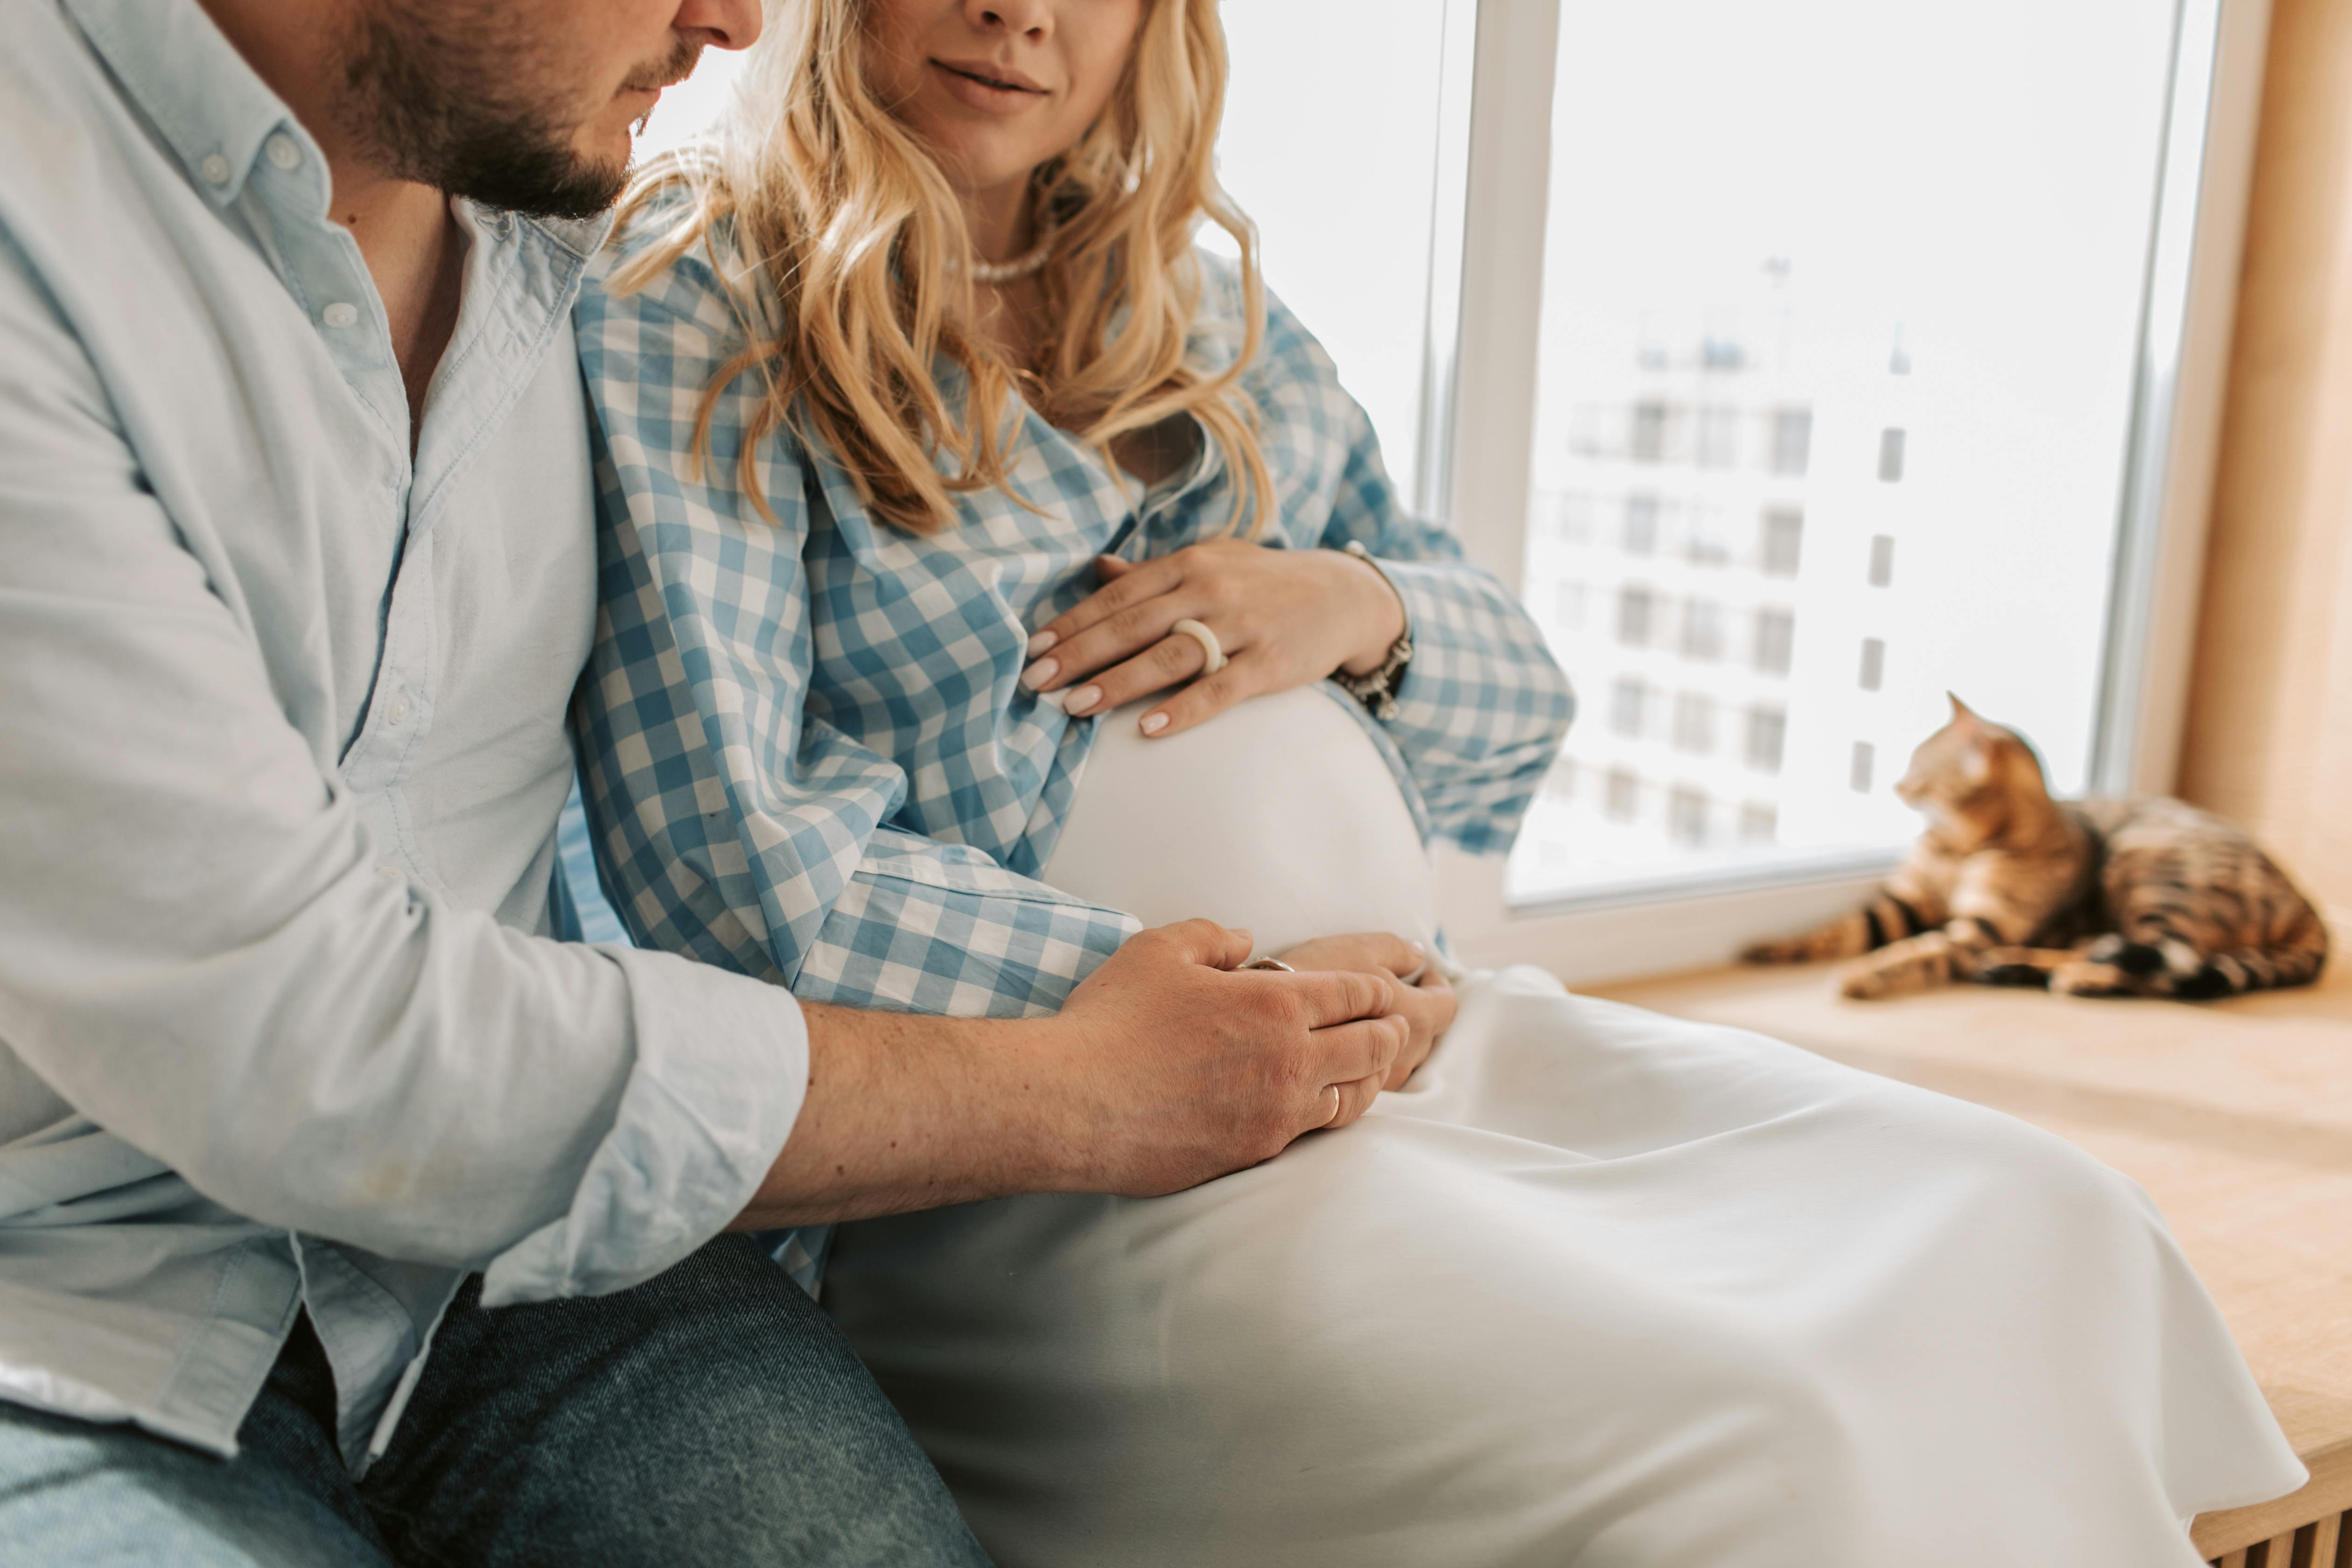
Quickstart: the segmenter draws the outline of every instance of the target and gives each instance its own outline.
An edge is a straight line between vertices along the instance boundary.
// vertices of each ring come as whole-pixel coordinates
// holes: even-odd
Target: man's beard
[[[571,146],[579,123],[564,119],[562,82],[547,79],[546,50],[534,29],[517,24],[510,4],[451,4],[446,0],[371,0],[360,7],[346,60],[342,126],[386,172],[494,207],[538,216],[583,219],[614,204],[627,184],[628,163],[584,158]],[[683,39],[669,58],[632,75],[625,86],[658,88],[683,79],[691,69],[702,46]]]

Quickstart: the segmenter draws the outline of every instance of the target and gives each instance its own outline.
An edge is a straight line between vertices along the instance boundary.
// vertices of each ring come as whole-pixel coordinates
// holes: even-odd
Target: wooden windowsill
[[[1888,1003],[1841,1000],[1831,968],[1715,971],[1584,989],[1672,1015],[1758,1029],[1857,1067],[2002,1110],[2064,1136],[2140,1183],[2155,1198],[2220,1307],[2313,1481],[2291,1499],[2199,1519],[2196,1542],[2212,1558],[2352,1504],[2352,973],[2339,962],[2317,987],[2200,1005],[2084,1000],[1979,987],[1955,988]]]

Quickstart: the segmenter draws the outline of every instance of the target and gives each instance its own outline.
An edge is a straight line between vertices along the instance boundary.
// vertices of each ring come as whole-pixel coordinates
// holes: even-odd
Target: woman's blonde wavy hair
[[[756,371],[767,387],[741,444],[740,481],[764,516],[775,518],[756,480],[755,452],[781,428],[835,458],[874,515],[919,534],[952,526],[956,494],[996,486],[1023,503],[1007,469],[1008,395],[1016,388],[1046,418],[1110,457],[1114,440],[1190,413],[1219,447],[1235,482],[1234,527],[1272,516],[1272,486],[1257,437],[1256,410],[1239,382],[1264,339],[1264,300],[1254,227],[1216,183],[1213,160],[1228,65],[1217,0],[1150,0],[1126,71],[1107,109],[1076,145],[1033,173],[1033,201],[1055,244],[1040,277],[1052,331],[1027,364],[1013,364],[970,330],[975,304],[969,271],[953,264],[972,253],[961,205],[933,154],[868,87],[863,0],[771,0],[772,23],[714,135],[641,174],[622,205],[623,224],[646,214],[655,197],[683,189],[689,199],[612,280],[620,292],[643,288],[698,243],[719,262],[713,230],[725,223],[740,268],[730,276],[749,344],[723,365],[700,404],[694,450],[709,461],[711,421],[723,389]],[[1186,347],[1205,284],[1191,243],[1203,216],[1229,233],[1239,248],[1244,336],[1233,363],[1213,372],[1187,362]],[[967,395],[951,400],[934,374],[942,363],[959,368]]]

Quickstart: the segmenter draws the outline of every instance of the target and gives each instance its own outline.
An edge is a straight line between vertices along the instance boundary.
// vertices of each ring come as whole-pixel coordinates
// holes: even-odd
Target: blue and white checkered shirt
[[[577,312],[580,349],[597,430],[602,613],[579,715],[587,800],[612,899],[636,941],[787,984],[803,1000],[942,1015],[1015,1016],[1048,1013],[1138,927],[1130,915],[1069,898],[1034,879],[1055,843],[1095,728],[1019,686],[1028,631],[1094,590],[1093,557],[1150,558],[1225,531],[1234,504],[1233,479],[1208,441],[1189,468],[1146,490],[1115,475],[1092,450],[1024,408],[1011,449],[1013,479],[1034,510],[992,489],[961,496],[959,526],[922,537],[874,520],[831,457],[779,436],[756,452],[756,473],[778,523],[762,519],[739,481],[743,434],[763,386],[741,376],[718,400],[707,463],[693,453],[698,406],[744,337],[709,257],[698,251],[638,294],[618,298],[591,281]],[[1424,829],[1478,852],[1506,849],[1572,713],[1568,684],[1524,609],[1447,534],[1406,514],[1383,470],[1371,427],[1319,346],[1279,303],[1271,303],[1264,350],[1246,376],[1280,512],[1264,542],[1298,549],[1362,542],[1406,597],[1415,653],[1385,723],[1348,702],[1389,759]],[[1228,269],[1203,258],[1210,282],[1192,350],[1203,364],[1228,363],[1240,340],[1241,301]],[[630,253],[625,237],[598,262],[601,278]]]

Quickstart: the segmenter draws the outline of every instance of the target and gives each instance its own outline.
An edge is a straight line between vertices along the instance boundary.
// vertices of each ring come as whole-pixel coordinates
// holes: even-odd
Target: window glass
[[[1989,0],[1963,10],[1859,0],[1561,0],[1524,589],[1539,619],[1574,582],[1618,613],[1546,628],[1587,703],[1565,750],[1610,789],[1536,805],[1509,875],[1511,896],[1525,900],[1719,867],[1896,844],[1919,829],[1889,788],[1911,749],[1943,721],[1948,689],[2035,741],[2061,793],[2084,787],[2092,740],[2171,56],[2174,8],[2137,0]],[[1604,721],[1605,694],[1627,680],[1675,697],[1639,732]],[[1566,492],[1627,521],[1572,543],[1548,523]],[[1701,713],[1737,716],[1732,743],[1717,744]]]

